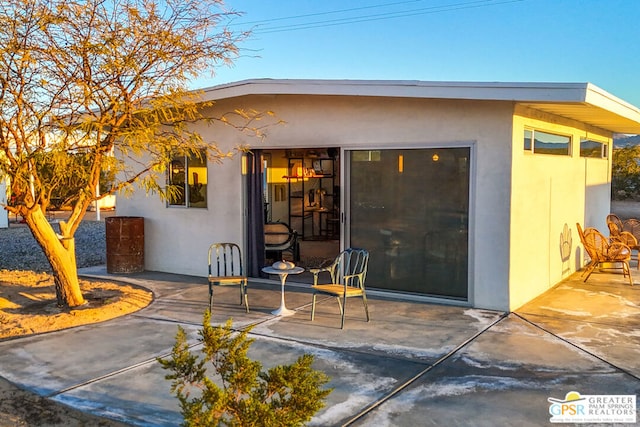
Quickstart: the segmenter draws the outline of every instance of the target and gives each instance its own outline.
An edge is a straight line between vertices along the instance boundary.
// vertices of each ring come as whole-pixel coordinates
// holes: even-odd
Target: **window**
[[[581,138],[580,147],[580,157],[601,158],[608,158],[608,144],[601,142],[588,139],[584,138]]]
[[[531,151],[533,146],[532,142],[533,138],[533,131],[531,130],[525,129],[524,134],[524,149],[527,151]]]
[[[563,155],[567,156],[571,154],[571,137],[563,135],[554,134],[530,129],[525,129],[523,146],[525,151],[530,151],[537,154]]]
[[[175,157],[171,162],[169,169],[168,184],[173,187],[174,191],[169,200],[168,204],[171,206],[181,206],[197,208],[207,208],[207,177],[206,152],[203,151],[198,154],[193,154],[186,156]]]
[[[366,247],[370,254],[367,278],[370,287],[467,301],[469,294],[468,277],[469,251],[468,245],[471,149],[467,147],[440,148],[361,150],[347,151],[347,181],[348,194],[345,199],[349,213],[348,221],[343,225],[348,228],[350,245],[354,247]]]

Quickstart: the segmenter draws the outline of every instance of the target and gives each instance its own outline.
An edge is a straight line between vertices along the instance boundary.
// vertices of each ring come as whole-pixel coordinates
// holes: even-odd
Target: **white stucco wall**
[[[427,147],[470,146],[472,154],[470,217],[470,303],[477,307],[506,310],[543,288],[558,276],[550,264],[548,252],[553,248],[550,236],[559,234],[559,226],[582,218],[584,191],[576,193],[573,182],[578,175],[584,183],[584,162],[577,158],[566,168],[563,159],[551,159],[544,166],[532,163],[511,145],[521,146],[521,137],[516,141],[513,117],[514,103],[504,101],[475,101],[336,96],[246,96],[217,103],[216,112],[225,112],[241,107],[273,111],[287,123],[266,129],[267,138],[261,144],[230,129],[213,128],[205,132],[227,149],[243,143],[266,148],[323,147],[363,148],[368,147]],[[243,186],[240,161],[240,156],[209,167],[208,209],[167,208],[157,197],[138,193],[130,198],[118,197],[118,215],[145,216],[145,269],[200,276],[206,276],[206,253],[210,242],[230,240],[244,244],[243,223]],[[550,207],[559,203],[570,206],[569,212],[558,216],[534,215]],[[529,287],[531,292],[516,295],[512,288]],[[549,167],[562,171],[548,177]],[[512,161],[518,173],[514,174],[512,191]]]
[[[514,310],[559,282],[581,266],[582,251],[575,223],[579,222],[584,228],[585,222],[590,226],[603,226],[609,207],[610,159],[580,158],[580,138],[588,137],[600,140],[611,146],[610,134],[583,124],[536,111],[519,108],[514,117],[513,147],[513,182],[511,207],[510,236],[509,310]],[[528,153],[523,148],[523,138],[525,125],[543,131],[571,136],[573,144],[572,156],[560,156]],[[560,236],[566,223],[570,231],[572,244],[571,257],[568,263],[562,261],[560,249]]]
[[[119,195],[117,212],[118,216],[141,216],[145,218],[145,269],[150,270],[206,277],[207,273],[207,253],[209,245],[216,241],[220,242],[224,241],[239,242],[243,241],[243,213],[241,199],[242,190],[241,179],[241,157],[237,156],[220,164],[210,165],[208,172],[208,208],[204,209],[173,207],[169,207],[155,195],[146,195],[141,190],[129,198]]]
[[[606,161],[595,159],[583,159],[585,162],[586,178],[585,201],[585,210],[583,223],[585,227],[595,227],[600,230],[606,235],[608,235],[608,228],[606,224],[606,215],[610,214],[611,200],[611,176],[612,166],[611,161]],[[612,141],[608,143],[609,149],[608,159],[612,159]]]

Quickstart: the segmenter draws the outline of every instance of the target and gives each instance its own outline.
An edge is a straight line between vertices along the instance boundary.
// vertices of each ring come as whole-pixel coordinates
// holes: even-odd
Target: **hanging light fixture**
[[[182,162],[180,160],[176,159],[172,161],[171,165],[172,169],[172,173],[174,173],[175,174],[184,172],[184,166]]]

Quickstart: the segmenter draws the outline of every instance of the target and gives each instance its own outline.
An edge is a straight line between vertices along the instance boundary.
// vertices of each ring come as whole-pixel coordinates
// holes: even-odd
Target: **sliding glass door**
[[[368,287],[466,300],[468,296],[468,261],[469,181],[470,147],[463,148],[355,150],[348,152],[348,234],[349,246],[367,248],[371,253],[367,283]]]

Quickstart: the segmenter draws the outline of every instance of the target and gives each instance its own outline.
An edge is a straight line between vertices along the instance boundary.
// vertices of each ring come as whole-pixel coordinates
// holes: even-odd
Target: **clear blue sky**
[[[197,79],[192,87],[203,87],[252,78],[369,79],[394,80],[549,82],[590,82],[640,108],[640,0],[417,0],[411,1],[377,0],[226,0],[226,6],[245,13],[231,24],[232,29],[253,29],[253,36],[241,45],[242,55],[232,67],[218,67],[216,77]]]

